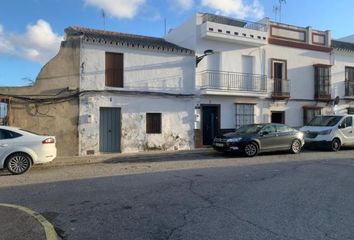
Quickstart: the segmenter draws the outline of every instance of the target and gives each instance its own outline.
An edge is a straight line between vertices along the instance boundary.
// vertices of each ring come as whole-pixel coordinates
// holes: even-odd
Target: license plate
[[[225,145],[222,143],[215,143],[215,146],[219,147],[223,147]]]

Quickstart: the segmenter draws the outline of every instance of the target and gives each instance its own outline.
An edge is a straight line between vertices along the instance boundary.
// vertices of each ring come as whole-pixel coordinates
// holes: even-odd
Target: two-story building
[[[196,86],[200,96],[196,106],[196,122],[195,126],[196,146],[209,145],[217,134],[232,130],[243,124],[251,123],[270,122],[286,123],[291,126],[298,127],[307,123],[314,115],[328,113],[350,108],[351,104],[351,99],[345,91],[351,87],[350,82],[352,78],[353,57],[352,52],[353,44],[335,41],[331,41],[331,31],[321,31],[308,27],[299,27],[271,21],[266,18],[256,22],[252,22],[206,13],[198,13],[179,26],[169,32],[166,39],[179,45],[195,50],[197,56],[204,56],[203,51],[212,50],[215,54],[207,55],[196,67]]]
[[[58,155],[86,155],[117,152],[132,152],[148,150],[175,150],[190,149],[194,147],[194,134],[193,130],[195,85],[194,81],[195,73],[195,55],[193,51],[173,44],[161,38],[150,37],[97,30],[78,27],[70,27],[65,30],[65,38],[61,45],[58,55],[48,62],[41,71],[34,86],[15,88],[0,88],[1,97],[7,101],[8,119],[9,125],[19,126],[26,129],[57,136]]]

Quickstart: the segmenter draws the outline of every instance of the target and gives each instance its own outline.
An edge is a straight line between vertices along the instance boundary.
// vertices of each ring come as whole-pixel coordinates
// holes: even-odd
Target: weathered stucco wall
[[[81,114],[79,130],[80,142],[80,155],[84,155],[93,150],[95,154],[99,152],[99,131],[100,107],[116,107],[121,108],[121,148],[122,152],[133,152],[153,150],[185,150],[193,148],[193,124],[194,118],[193,99],[189,98],[160,97],[117,95],[90,95],[83,96],[80,101],[81,109]],[[146,113],[162,113],[162,134],[146,134]],[[87,115],[91,115],[91,121],[87,121]]]
[[[62,42],[59,53],[44,66],[37,77],[35,84],[29,87],[12,87],[0,88],[0,94],[11,97],[10,112],[10,125],[19,127],[42,134],[51,135],[55,135],[57,140],[58,155],[78,155],[78,135],[77,126],[79,110],[78,105],[78,97],[68,98],[75,90],[79,88],[80,60],[80,39],[67,41]],[[43,101],[37,98],[54,98],[50,101]],[[17,97],[25,97],[29,99],[22,99]]]
[[[195,92],[194,72],[195,56],[191,55],[157,51],[151,49],[131,48],[108,44],[95,44],[85,43],[82,48],[81,57],[81,64],[82,68],[80,89],[87,92],[80,99],[80,122],[79,126],[80,146],[80,155],[93,154],[99,154],[99,131],[100,107],[114,107],[121,108],[121,152],[132,152],[152,150],[180,150],[193,148],[194,97],[188,96]],[[124,54],[124,88],[105,87],[105,52],[118,52]],[[162,134],[146,134],[146,113],[162,113]],[[90,122],[86,117],[90,115]]]

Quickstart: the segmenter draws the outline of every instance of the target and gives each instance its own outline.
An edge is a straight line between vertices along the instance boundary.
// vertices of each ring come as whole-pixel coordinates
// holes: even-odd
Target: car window
[[[291,130],[288,126],[284,125],[277,125],[277,132],[290,132]]]
[[[335,125],[341,120],[342,116],[317,116],[313,118],[306,126],[333,126]]]
[[[276,129],[274,125],[267,125],[269,126],[265,126],[262,130],[262,132],[275,133],[276,131]]]
[[[351,117],[346,117],[340,125],[340,129],[341,128],[351,127],[352,125],[352,117],[350,116]]]
[[[21,134],[11,131],[3,129],[0,129],[0,140],[9,139],[16,138],[22,136]]]

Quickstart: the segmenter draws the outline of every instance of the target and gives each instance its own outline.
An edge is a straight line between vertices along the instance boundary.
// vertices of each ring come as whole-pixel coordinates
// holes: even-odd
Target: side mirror
[[[339,125],[338,126],[339,129],[343,129],[346,128],[345,122],[343,122]]]

